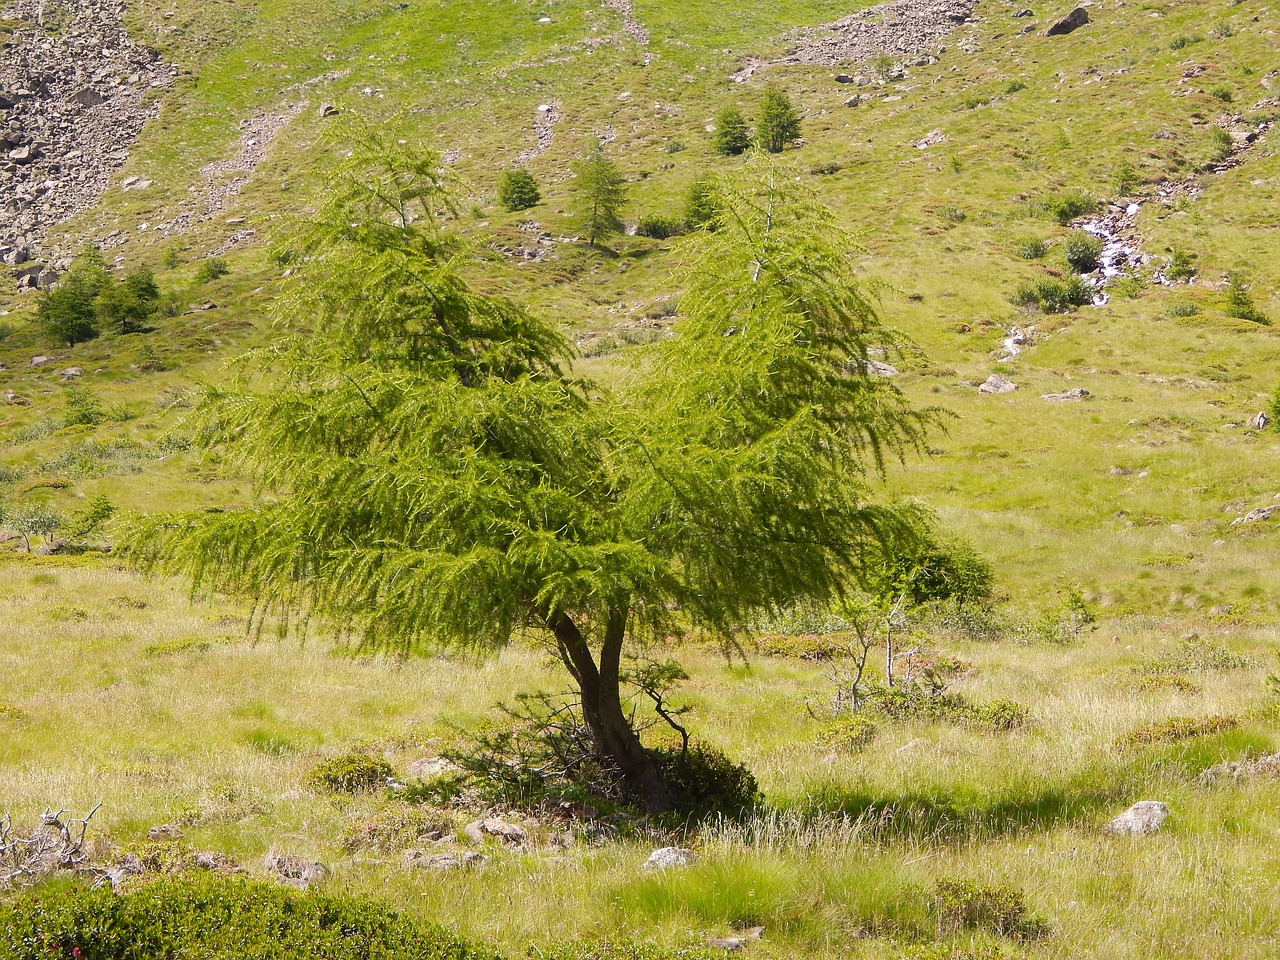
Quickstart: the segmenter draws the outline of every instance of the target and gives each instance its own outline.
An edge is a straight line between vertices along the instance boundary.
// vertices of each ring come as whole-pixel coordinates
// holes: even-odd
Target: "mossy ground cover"
[[[187,69],[121,175],[153,180],[149,190],[110,190],[101,209],[67,226],[64,238],[129,234],[109,255],[151,265],[182,308],[146,333],[105,336],[70,349],[49,343],[31,321],[31,300],[0,294],[0,381],[31,404],[0,407],[0,493],[8,503],[48,503],[69,515],[101,493],[125,509],[220,506],[255,496],[216,460],[189,449],[188,413],[197,382],[230,376],[225,360],[271,339],[270,307],[285,265],[264,242],[231,248],[227,277],[198,284],[199,265],[245,220],[262,235],[307,204],[309,172],[326,166],[320,101],[456,152],[478,282],[529,303],[584,340],[584,369],[606,381],[624,368],[627,342],[668,333],[645,316],[680,298],[671,278],[679,243],[623,236],[599,253],[566,242],[545,262],[516,261],[488,248],[530,219],[558,236],[568,232],[569,161],[601,134],[632,182],[628,217],[681,215],[691,182],[739,161],[714,157],[706,124],[727,105],[753,115],[766,82],[778,83],[804,112],[804,144],[782,154],[862,240],[852,253],[887,317],[923,347],[900,376],[911,396],[956,412],[927,457],[890,472],[892,489],[924,499],[993,562],[1008,611],[1027,619],[1056,608],[1066,588],[1079,589],[1103,622],[1072,645],[945,641],[977,668],[959,689],[976,701],[1005,696],[1030,708],[1029,723],[999,735],[945,723],[891,724],[861,750],[834,751],[804,706],[828,695],[820,664],[760,656],[745,664],[697,647],[679,648],[698,731],[756,771],[773,810],[747,826],[701,831],[702,862],[684,874],[640,876],[640,840],[548,853],[541,835],[526,853],[498,853],[481,871],[438,877],[342,846],[352,821],[375,813],[377,795],[335,799],[304,786],[311,767],[356,745],[403,767],[516,693],[557,682],[541,652],[521,646],[491,658],[389,660],[336,658],[319,630],[303,644],[250,641],[241,608],[188,604],[184,584],[141,581],[104,559],[14,557],[0,568],[0,805],[22,816],[105,801],[99,829],[126,846],[156,823],[182,820],[190,841],[253,863],[277,845],[335,864],[335,888],[375,895],[514,954],[567,937],[652,939],[667,949],[698,944],[736,924],[768,926],[761,956],[890,956],[938,936],[931,891],[940,877],[1019,889],[1053,935],[999,949],[1029,957],[1271,956],[1276,926],[1273,786],[1261,780],[1207,789],[1193,781],[1205,766],[1276,748],[1274,714],[1262,710],[1280,567],[1273,522],[1232,523],[1277,496],[1277,434],[1246,428],[1276,384],[1277,329],[1225,316],[1225,273],[1246,275],[1258,310],[1280,323],[1276,237],[1269,220],[1279,176],[1274,135],[1264,135],[1232,170],[1208,173],[1218,121],[1275,114],[1274,10],[1267,2],[1164,2],[1091,8],[1092,24],[1063,39],[1022,33],[1016,4],[984,0],[937,64],[913,68],[854,109],[830,68],[773,66],[742,85],[727,79],[746,57],[782,54],[788,29],[835,20],[852,9],[836,2],[634,3],[651,41],[641,48],[612,7],[576,1],[378,4],[187,3],[134,5],[131,28]],[[1144,204],[1137,225],[1150,254],[1191,253],[1197,280],[1057,316],[1025,312],[1008,301],[1017,284],[1067,268],[1061,249],[1071,230],[1040,213],[1042,204],[1071,191]],[[207,164],[238,155],[241,122],[304,102],[236,198],[185,235],[164,240],[152,227],[182,213]],[[1140,665],[1194,630],[1254,659],[1238,670],[1188,672],[1192,684],[1144,684]],[[493,196],[499,174],[534,145],[537,108],[554,100],[560,113],[549,148],[527,163],[544,196],[533,210],[504,214]],[[1139,841],[1103,838],[1106,818],[1145,797],[1168,801],[1175,815],[1162,835]],[[1171,718],[1240,717],[1237,728],[1169,743],[1120,743]],[[68,366],[112,415],[98,425],[66,425]],[[1195,179],[1199,198],[1163,204],[1148,199],[1162,180]],[[1000,342],[1013,324],[1037,333],[1017,359],[1000,363]],[[1013,394],[980,397],[975,386],[998,370],[1020,385]],[[1091,393],[1079,404],[1039,399],[1078,385]],[[963,930],[948,937],[979,948],[995,935]],[[1046,243],[1042,260],[1017,255],[1028,238]]]

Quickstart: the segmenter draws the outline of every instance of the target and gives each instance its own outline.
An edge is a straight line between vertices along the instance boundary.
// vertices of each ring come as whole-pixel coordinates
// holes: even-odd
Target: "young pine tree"
[[[729,107],[716,116],[713,144],[714,151],[723,156],[734,156],[742,154],[748,150],[751,145],[751,132],[745,119],[737,108]]]
[[[541,201],[541,196],[537,181],[525,168],[516,167],[503,172],[498,180],[497,189],[497,200],[505,211],[514,212],[530,209]]]
[[[760,115],[757,127],[757,137],[761,146],[770,153],[779,153],[791,142],[800,137],[800,123],[799,116],[788,97],[780,90],[773,86],[766,88],[761,102]]]
[[[571,165],[575,177],[572,214],[575,227],[587,237],[589,245],[594,248],[598,241],[624,231],[625,226],[619,215],[627,200],[626,182],[618,168],[605,152],[603,144],[597,143],[593,150]]]

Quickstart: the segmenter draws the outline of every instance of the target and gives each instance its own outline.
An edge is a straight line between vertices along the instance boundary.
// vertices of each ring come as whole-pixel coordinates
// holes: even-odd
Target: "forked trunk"
[[[656,757],[642,745],[623,710],[620,689],[620,662],[626,624],[626,611],[611,615],[605,632],[598,665],[581,631],[571,619],[562,615],[550,620],[550,625],[571,666],[581,694],[584,719],[601,754],[616,765],[621,772],[628,790],[640,800],[649,814],[670,811],[674,805],[672,793]]]

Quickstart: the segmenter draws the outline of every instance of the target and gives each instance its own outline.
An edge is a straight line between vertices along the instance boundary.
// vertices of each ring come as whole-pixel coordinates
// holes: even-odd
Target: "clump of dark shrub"
[[[1010,301],[1016,305],[1027,308],[1037,308],[1046,313],[1054,314],[1071,312],[1075,308],[1091,303],[1094,294],[1079,276],[1060,279],[1050,276],[1044,276],[1018,285],[1010,296]]]
[[[493,960],[493,954],[478,950],[441,928],[416,924],[382,905],[348,897],[293,890],[277,885],[244,878],[199,874],[159,879],[125,895],[114,894],[109,887],[61,889],[54,887],[0,906],[0,955],[13,960],[44,960],[75,957],[81,960],[113,960],[126,957],[217,957],[221,960],[254,960],[265,957],[306,957],[318,960],[346,960],[353,957],[401,957],[421,960]]]
[[[937,915],[939,936],[944,937],[951,936],[966,930],[980,930],[1015,939],[1032,940],[1046,937],[1049,931],[1047,922],[1029,913],[1024,896],[1020,890],[1006,886],[989,886],[966,880],[954,879],[937,880],[933,893],[932,903]]]
[[[1227,282],[1226,303],[1224,309],[1225,314],[1229,317],[1248,321],[1264,325],[1270,325],[1269,319],[1256,308],[1248,285],[1239,274],[1233,273],[1228,275]]]
[[[1088,273],[1098,268],[1103,248],[1103,241],[1098,237],[1083,230],[1074,231],[1063,245],[1064,255],[1068,266],[1077,273]]]
[[[679,236],[686,232],[686,227],[684,223],[673,218],[657,216],[645,216],[640,219],[636,228],[636,235],[642,237],[661,240]]]
[[[351,753],[323,761],[311,770],[305,778],[305,784],[313,789],[347,793],[369,792],[386,786],[389,779],[394,779],[394,768],[384,758],[361,753]]]
[[[527,170],[518,167],[504,171],[500,176],[497,185],[497,200],[505,211],[514,212],[530,209],[541,201],[541,194],[537,181]]]
[[[1235,730],[1239,725],[1239,718],[1216,715],[1202,718],[1174,717],[1155,723],[1136,728],[1118,739],[1117,744],[1123,747],[1133,747],[1145,745],[1170,744],[1200,737],[1219,734]]]

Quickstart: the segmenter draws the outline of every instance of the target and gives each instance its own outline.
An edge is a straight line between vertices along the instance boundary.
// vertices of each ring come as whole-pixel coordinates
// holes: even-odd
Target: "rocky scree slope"
[[[154,114],[159,98],[148,93],[171,86],[178,69],[162,62],[156,52],[129,39],[123,27],[124,0],[71,0],[65,8],[54,8],[37,0],[19,0],[4,11],[4,18],[18,21],[18,29],[0,47],[0,261],[14,267],[39,257],[48,229],[93,206],[115,172],[128,160],[128,152],[146,120]],[[19,286],[30,286],[53,279],[33,269],[19,278]]]

